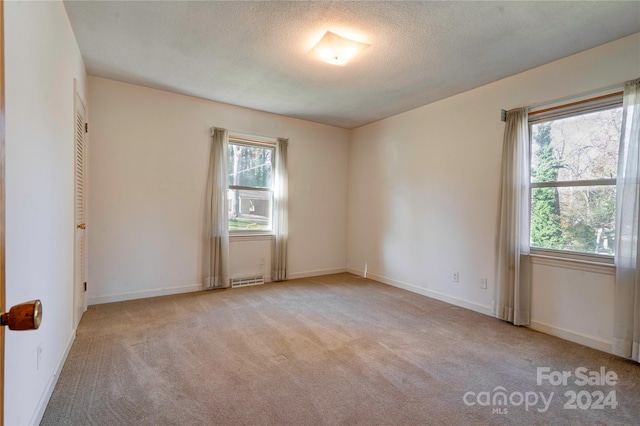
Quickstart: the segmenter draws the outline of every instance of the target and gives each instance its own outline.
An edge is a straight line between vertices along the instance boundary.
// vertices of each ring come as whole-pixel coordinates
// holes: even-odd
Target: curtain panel
[[[203,279],[204,287],[208,289],[230,287],[229,275],[229,247],[227,183],[228,175],[228,130],[220,128],[212,128],[212,137],[206,194],[204,234],[204,244]]]
[[[529,161],[528,113],[526,109],[517,109],[507,112],[504,134],[499,207],[498,230],[496,246],[496,317],[517,325],[530,325],[530,281],[531,269],[529,251]]]
[[[615,255],[616,269],[614,321],[614,332],[612,350],[614,354],[640,362],[640,276],[638,269],[640,198],[640,176],[639,172],[640,156],[640,80],[626,82],[623,98],[623,116],[618,165],[616,219],[616,251]]]
[[[272,266],[271,279],[274,281],[282,281],[287,279],[287,255],[288,233],[288,180],[287,163],[288,139],[278,138],[276,148],[275,174],[276,180],[274,190],[274,220],[273,224],[274,236],[274,240],[272,254]]]

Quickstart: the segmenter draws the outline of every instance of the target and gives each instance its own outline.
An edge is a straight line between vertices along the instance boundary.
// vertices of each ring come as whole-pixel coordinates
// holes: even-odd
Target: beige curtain
[[[230,287],[229,275],[229,247],[227,186],[228,172],[228,131],[220,128],[212,128],[212,138],[207,185],[204,236],[204,266],[203,281],[206,289]]]
[[[616,269],[614,323],[614,337],[611,351],[615,354],[640,362],[640,279],[638,257],[639,246],[640,188],[640,80],[626,82],[623,99],[623,119],[618,163],[616,221]]]
[[[272,272],[271,277],[273,281],[282,281],[287,279],[287,254],[288,232],[288,182],[287,161],[288,139],[278,138],[277,142],[276,151],[275,173],[276,179],[274,191],[274,240],[272,255]]]
[[[530,277],[531,271],[529,253],[529,160],[528,114],[526,109],[518,109],[507,112],[504,134],[497,243],[496,288],[496,317],[517,325],[530,325]]]

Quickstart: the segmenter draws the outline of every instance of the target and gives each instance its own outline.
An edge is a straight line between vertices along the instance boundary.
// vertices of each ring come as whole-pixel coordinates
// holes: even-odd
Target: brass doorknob
[[[77,228],[84,230],[86,229],[86,224],[82,223],[80,224],[79,225],[78,223]]]
[[[40,300],[34,300],[32,301],[13,306],[8,313],[3,313],[0,317],[0,325],[4,326],[8,326],[10,330],[23,330],[38,329],[42,320],[42,305]]]

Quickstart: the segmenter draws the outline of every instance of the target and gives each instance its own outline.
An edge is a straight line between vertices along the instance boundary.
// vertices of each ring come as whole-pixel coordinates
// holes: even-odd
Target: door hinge
[[[87,282],[84,282],[84,290],[86,293],[87,289]]]
[[[85,133],[88,133],[88,122],[85,122]]]

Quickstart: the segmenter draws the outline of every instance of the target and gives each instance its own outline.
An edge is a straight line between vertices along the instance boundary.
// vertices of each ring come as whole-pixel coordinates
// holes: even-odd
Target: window
[[[611,258],[614,253],[617,163],[622,119],[622,98],[620,93],[556,108],[530,113],[531,192],[530,197],[531,207],[530,242],[532,249],[555,250],[591,255],[600,255]]]
[[[233,233],[249,232],[256,233],[267,233],[272,231],[273,198],[275,147],[267,144],[251,143],[230,138],[228,150],[229,172],[228,181],[229,231]]]

